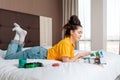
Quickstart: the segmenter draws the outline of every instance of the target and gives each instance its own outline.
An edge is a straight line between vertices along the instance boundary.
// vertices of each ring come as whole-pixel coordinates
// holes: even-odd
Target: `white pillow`
[[[6,54],[6,50],[1,50],[0,48],[0,59],[4,59],[4,58]]]
[[[51,48],[53,46],[41,46],[47,49]]]
[[[27,49],[30,49],[32,47],[25,47],[21,50],[23,51]]]

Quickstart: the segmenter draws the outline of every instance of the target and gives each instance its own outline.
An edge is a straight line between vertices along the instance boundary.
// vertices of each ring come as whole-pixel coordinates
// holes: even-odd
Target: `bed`
[[[39,62],[43,63],[44,67],[28,68],[18,68],[18,59],[10,60],[6,60],[4,59],[6,52],[7,46],[10,41],[14,36],[15,33],[12,33],[13,23],[16,22],[19,24],[21,24],[24,29],[27,30],[29,35],[27,37],[25,43],[26,41],[26,45],[24,49],[26,49],[32,46],[35,46],[40,45],[39,24],[39,16],[33,15],[17,12],[6,10],[0,9],[0,49],[0,80],[120,80],[119,74],[120,76],[120,55],[115,54],[107,52],[105,52],[104,57],[105,55],[103,62],[104,60],[106,64],[100,65],[85,63],[83,59],[81,59],[77,62],[73,62],[63,63],[59,61],[53,60],[32,59],[27,59],[27,62]],[[60,65],[57,67],[53,67],[52,64],[54,63],[58,63]],[[75,50],[75,53],[79,53],[83,51],[81,51]],[[49,47],[47,46],[43,46],[48,49]],[[4,37],[7,36],[9,37]]]
[[[104,60],[106,64],[98,65],[96,64],[86,63],[82,60],[84,59],[79,59],[81,60],[77,62],[73,62],[63,63],[59,61],[53,60],[34,59],[27,59],[27,62],[39,62],[43,63],[44,66],[43,67],[29,68],[18,68],[18,59],[10,60],[5,60],[4,58],[6,51],[2,50],[0,50],[0,80],[120,80],[119,78],[120,72],[120,56],[116,54],[105,52],[104,57],[105,55]],[[52,66],[53,63],[59,63],[59,66],[55,67]],[[75,53],[81,52],[83,51],[75,51]]]

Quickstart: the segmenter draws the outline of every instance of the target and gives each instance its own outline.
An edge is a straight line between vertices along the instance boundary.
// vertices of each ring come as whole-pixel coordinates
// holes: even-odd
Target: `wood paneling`
[[[15,32],[12,31],[13,26],[14,27],[13,23],[15,22],[19,24],[20,26],[26,30],[27,30],[28,34],[27,34],[25,42],[25,46],[29,47],[39,45],[40,40],[39,35],[39,29],[40,31],[39,26],[39,16],[35,15],[34,15],[23,13],[12,11],[0,9],[0,49],[6,49],[8,45],[9,42],[14,38]]]

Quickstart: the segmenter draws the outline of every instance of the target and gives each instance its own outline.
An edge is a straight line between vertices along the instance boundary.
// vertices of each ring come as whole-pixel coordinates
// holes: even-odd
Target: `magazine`
[[[106,63],[104,59],[104,54],[102,50],[98,50],[100,51],[92,51],[90,55],[80,59],[79,62],[87,63],[94,64],[102,65],[106,65]]]

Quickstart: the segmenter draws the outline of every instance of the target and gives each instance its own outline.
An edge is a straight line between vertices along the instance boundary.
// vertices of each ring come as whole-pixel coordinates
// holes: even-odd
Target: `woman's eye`
[[[80,32],[77,33],[82,34],[81,30]]]

